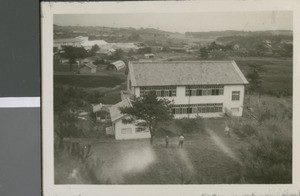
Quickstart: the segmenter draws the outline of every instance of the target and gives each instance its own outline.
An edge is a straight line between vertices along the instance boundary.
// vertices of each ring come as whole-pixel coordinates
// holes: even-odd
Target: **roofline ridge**
[[[236,63],[233,61],[233,67],[242,81],[245,83],[243,84],[249,84],[249,83],[244,75]]]
[[[131,61],[129,61],[128,64],[128,70],[127,81],[128,79],[129,74],[130,75],[132,86],[136,86],[136,79],[134,73],[133,66]]]

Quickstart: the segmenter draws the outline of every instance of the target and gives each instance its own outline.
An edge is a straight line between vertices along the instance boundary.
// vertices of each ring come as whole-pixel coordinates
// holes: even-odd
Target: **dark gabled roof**
[[[133,62],[129,62],[129,72],[132,77],[131,78],[132,86],[151,86],[174,85],[196,85],[219,84],[248,84],[248,82],[234,61],[157,61],[147,62],[135,61]]]
[[[119,108],[122,107],[130,107],[131,105],[130,99],[128,98],[125,99],[118,103],[110,107],[109,110],[111,118],[111,121],[114,122],[119,119],[127,115],[123,114],[122,114]]]
[[[88,63],[84,63],[80,68],[87,67],[91,69],[96,68],[98,67],[91,62],[86,62]]]

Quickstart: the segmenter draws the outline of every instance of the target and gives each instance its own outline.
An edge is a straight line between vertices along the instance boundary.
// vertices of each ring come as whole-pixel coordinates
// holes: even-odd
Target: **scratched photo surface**
[[[54,184],[224,184],[291,184],[293,169],[292,165],[293,67],[293,13],[289,11],[250,11],[246,12],[148,13],[66,14],[53,14],[53,116]]]

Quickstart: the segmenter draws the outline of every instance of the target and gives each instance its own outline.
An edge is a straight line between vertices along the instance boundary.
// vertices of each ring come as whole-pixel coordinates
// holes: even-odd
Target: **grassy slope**
[[[170,138],[169,148],[165,148],[164,137],[156,137],[152,147],[148,139],[142,140],[131,140],[119,141],[112,139],[105,138],[93,139],[78,139],[79,143],[89,142],[93,143],[93,149],[94,153],[90,160],[92,163],[94,159],[99,159],[105,163],[103,168],[97,167],[95,173],[103,183],[124,184],[179,184],[183,183],[196,184],[240,183],[239,178],[242,172],[242,168],[238,161],[232,157],[230,153],[226,152],[227,147],[237,159],[241,159],[239,149],[247,147],[248,138],[240,139],[232,132],[230,138],[224,138],[224,118],[203,119],[206,132],[198,132],[196,131],[191,134],[185,134],[184,149],[178,149],[178,135],[176,126],[174,124],[170,130],[175,133]],[[278,113],[278,115],[289,116],[292,108],[292,102],[291,97],[279,98],[268,96],[262,96],[259,101],[260,104],[269,106],[271,113]],[[95,183],[86,178],[74,179],[67,179],[67,177],[72,170],[73,164],[72,160],[65,160],[68,156],[62,156],[59,158],[55,159],[57,182],[62,183],[72,182],[79,183]],[[251,96],[251,107],[256,114],[257,96]],[[245,113],[243,117],[235,120],[243,120],[247,119],[254,124],[258,124],[255,120],[249,117]],[[283,126],[288,129],[292,129],[291,121],[284,120]],[[282,122],[273,119],[272,123],[278,121],[281,128]],[[248,96],[245,101],[248,106],[249,102]]]
[[[230,183],[240,166],[233,160],[221,151],[209,136],[205,134],[185,136],[186,138],[183,149],[178,149],[178,138],[171,138],[171,143],[169,148],[164,148],[164,143],[163,139],[156,139],[153,149],[158,159],[146,169],[145,172],[138,175],[130,174],[126,175],[126,183],[133,184],[187,184],[201,184],[224,183]]]
[[[178,148],[178,137],[171,137],[170,140],[169,148],[165,148],[164,138],[156,138],[152,147],[148,139],[142,140],[137,140],[117,141],[113,139],[98,139],[93,145],[93,151],[95,152],[91,158],[91,161],[98,158],[105,163],[103,168],[99,168],[96,172],[101,181],[116,184],[202,184],[225,183],[234,183],[234,176],[240,171],[240,165],[234,160],[224,153],[211,137],[206,133],[196,133],[185,135],[184,149]],[[206,119],[207,128],[213,129],[216,134],[238,155],[237,149],[242,144],[235,138],[224,138],[223,133],[223,119]],[[57,176],[66,175],[58,171],[63,171],[64,165],[57,158],[56,163],[59,169],[56,173]],[[91,183],[83,179],[78,179],[75,183]],[[59,183],[67,183],[60,180]],[[72,171],[69,168],[65,170]],[[65,179],[65,177],[59,177]]]

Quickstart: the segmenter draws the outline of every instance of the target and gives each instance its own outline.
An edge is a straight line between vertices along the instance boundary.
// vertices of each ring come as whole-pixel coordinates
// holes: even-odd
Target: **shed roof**
[[[134,62],[129,62],[129,71],[131,78],[132,86],[151,86],[174,85],[196,85],[219,84],[248,84],[248,82],[234,61],[167,61],[158,61],[146,62],[136,61]]]
[[[120,60],[110,63],[115,66],[117,70],[119,70],[125,67],[125,63],[123,61]]]
[[[88,63],[84,63],[81,67],[81,68],[86,66],[87,67],[91,69],[97,68],[98,67],[91,62],[86,62]]]
[[[131,106],[131,104],[129,98],[127,98],[118,103],[110,107],[109,110],[111,118],[111,122],[112,120],[113,122],[123,117],[124,115],[125,117],[125,114],[121,114],[120,109],[118,108],[123,107],[127,107]]]

